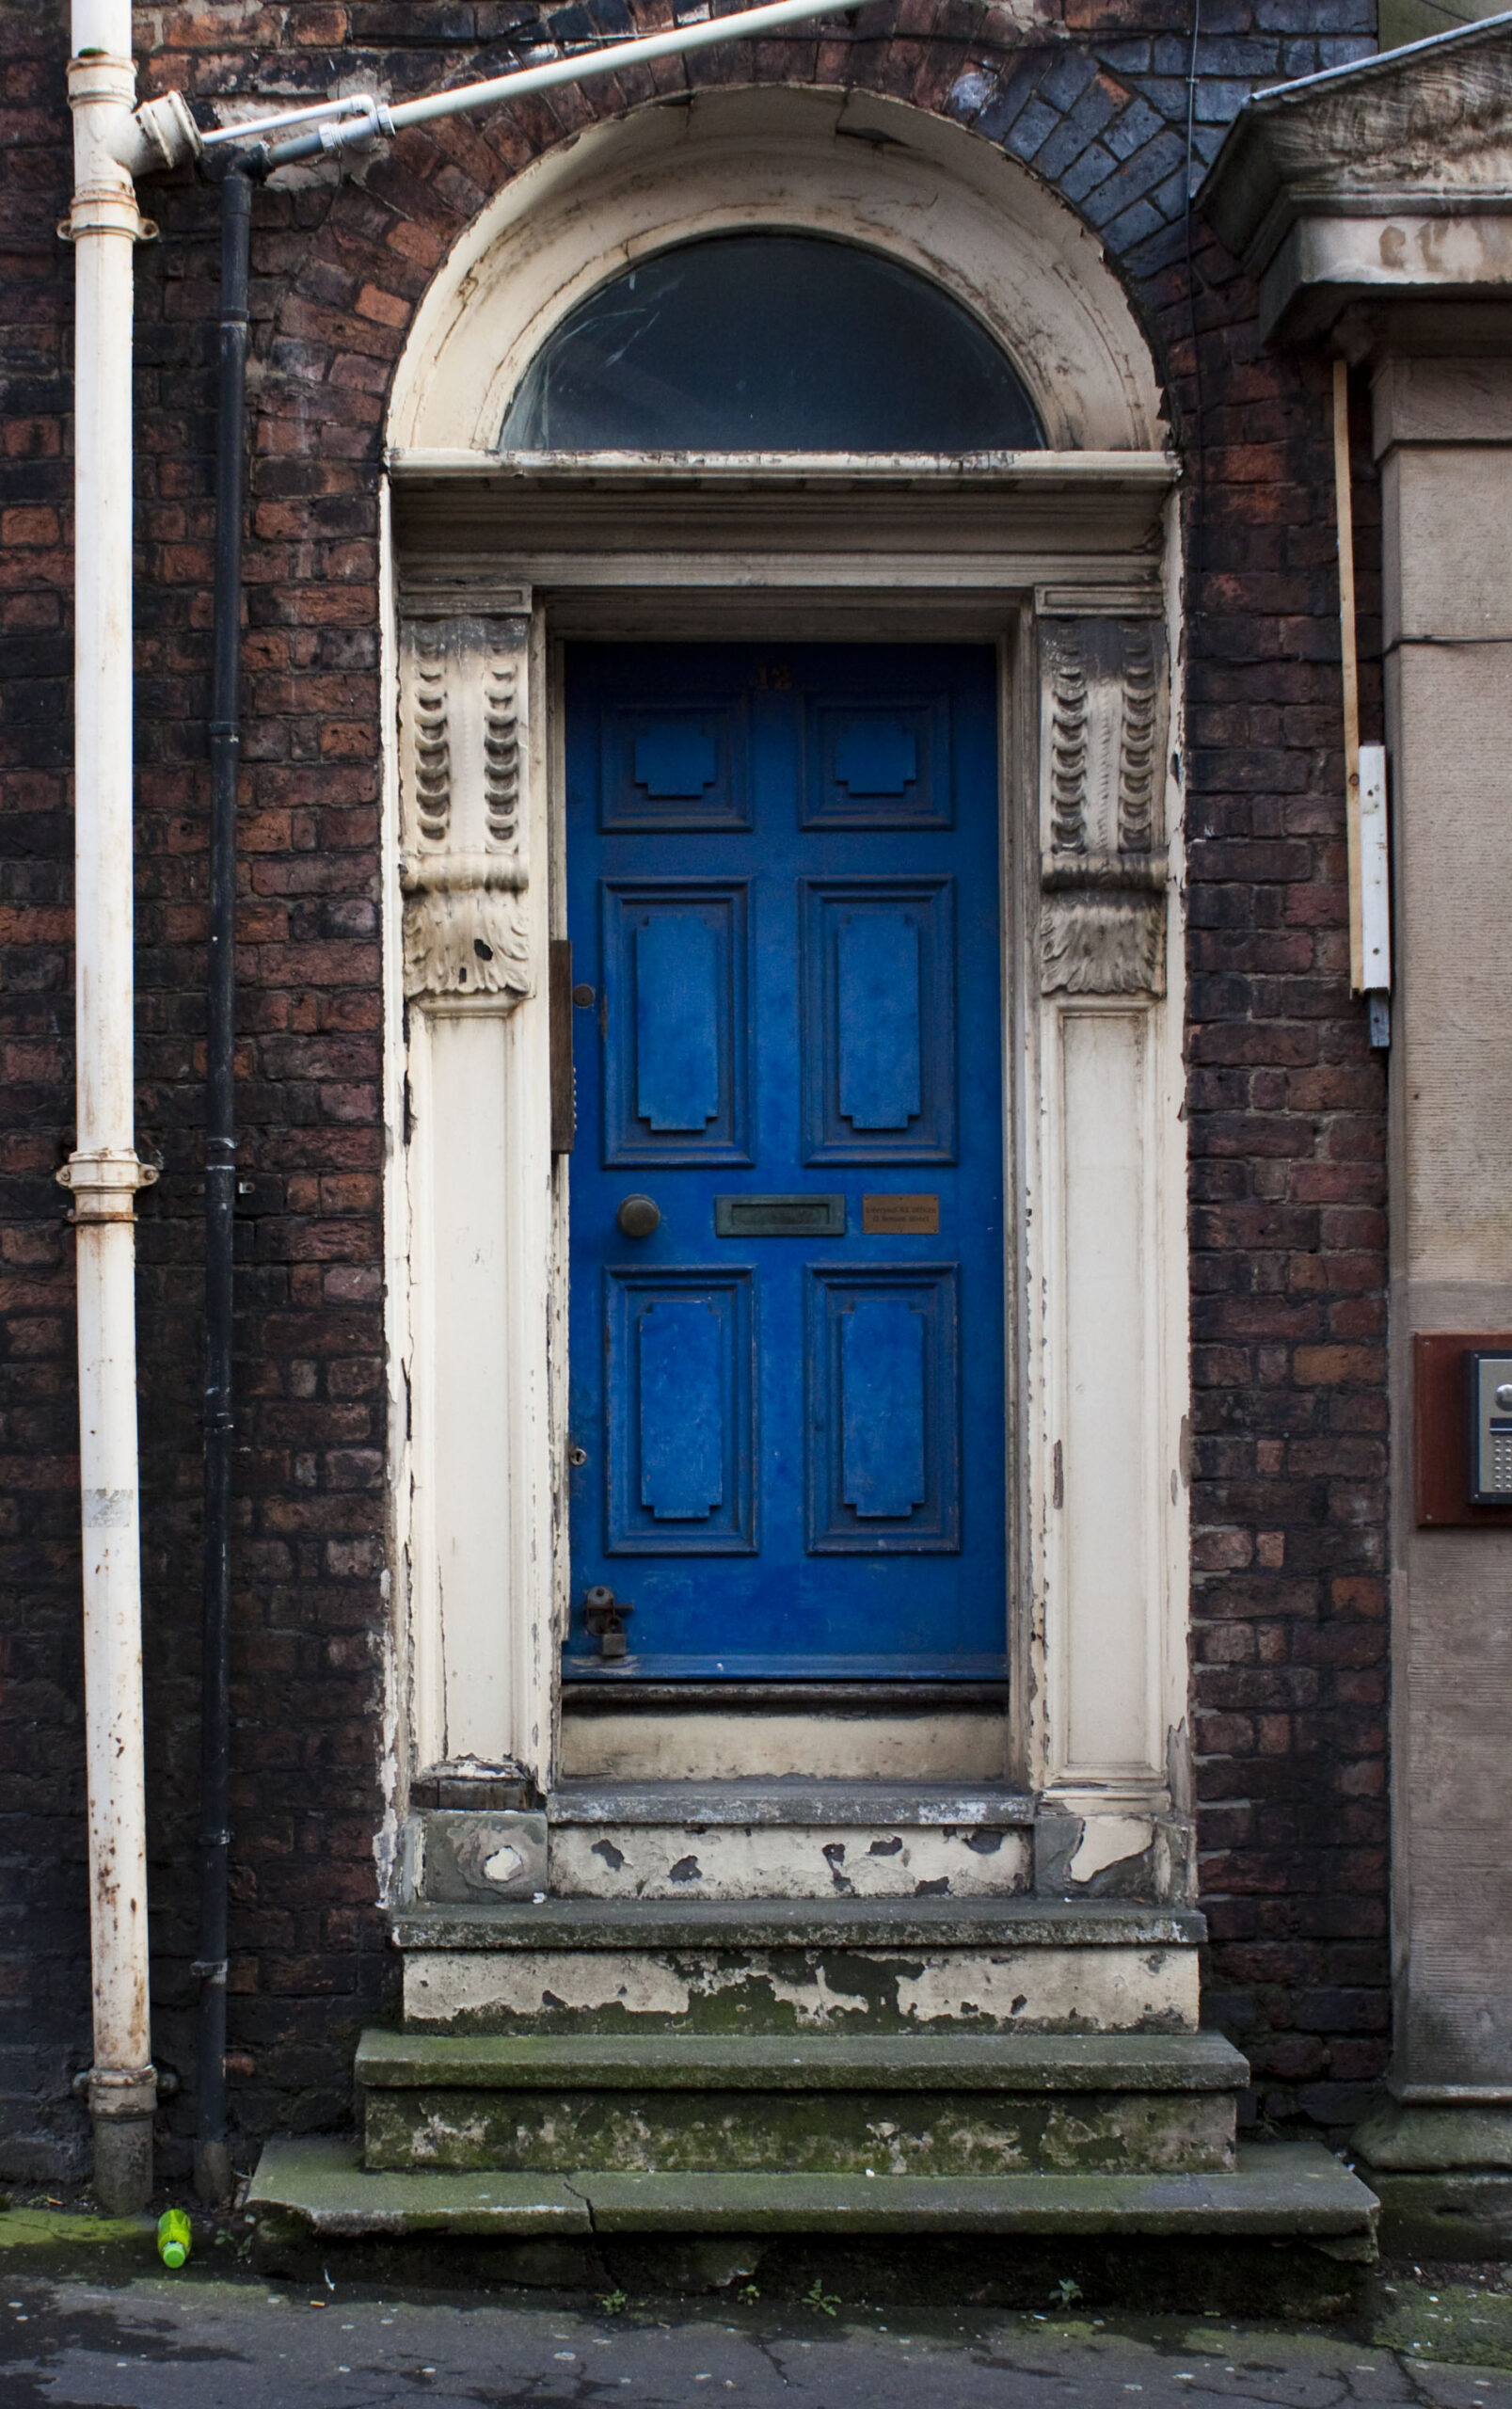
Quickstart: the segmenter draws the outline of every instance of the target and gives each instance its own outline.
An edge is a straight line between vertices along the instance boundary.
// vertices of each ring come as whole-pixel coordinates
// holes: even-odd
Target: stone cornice
[[[1199,205],[1228,247],[1259,282],[1266,335],[1298,341],[1321,335],[1351,303],[1388,304],[1393,299],[1512,300],[1512,15],[1503,15],[1371,59],[1255,94],[1233,123],[1199,195]]]

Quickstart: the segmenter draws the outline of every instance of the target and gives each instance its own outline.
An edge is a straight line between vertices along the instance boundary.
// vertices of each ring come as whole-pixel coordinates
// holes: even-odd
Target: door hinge
[[[572,1026],[573,1009],[572,948],[570,939],[557,938],[549,940],[549,967],[550,1119],[550,1144],[553,1157],[572,1153],[575,1140],[575,1083]]]

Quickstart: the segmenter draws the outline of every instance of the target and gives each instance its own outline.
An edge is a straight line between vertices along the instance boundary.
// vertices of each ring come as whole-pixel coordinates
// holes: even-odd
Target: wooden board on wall
[[[1512,1506],[1473,1505],[1468,1501],[1468,1436],[1466,1428],[1464,1355],[1470,1349],[1512,1353],[1512,1336],[1505,1332],[1416,1333],[1413,1338],[1413,1412],[1415,1518],[1419,1527],[1512,1527]]]

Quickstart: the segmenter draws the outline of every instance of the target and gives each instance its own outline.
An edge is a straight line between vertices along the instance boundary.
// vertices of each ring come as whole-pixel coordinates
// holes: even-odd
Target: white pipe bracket
[[[158,1182],[159,1170],[143,1162],[133,1153],[102,1149],[87,1154],[75,1154],[55,1173],[57,1184],[70,1190],[74,1198],[74,1208],[68,1218],[77,1225],[135,1221],[134,1197],[136,1190]]]
[[[135,242],[150,242],[158,238],[160,231],[156,221],[142,216],[134,199],[123,203],[114,193],[79,195],[70,217],[57,222],[56,231],[60,239],[71,242],[89,233],[123,234]]]
[[[158,2098],[157,2070],[151,2065],[137,2070],[90,2066],[81,2086],[86,2090],[91,2117],[108,2120],[137,2120],[154,2115]]]

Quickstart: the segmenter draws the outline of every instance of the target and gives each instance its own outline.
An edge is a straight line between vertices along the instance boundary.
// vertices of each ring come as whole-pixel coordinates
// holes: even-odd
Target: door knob
[[[661,1216],[658,1205],[651,1197],[637,1193],[625,1198],[619,1205],[616,1215],[617,1226],[626,1236],[636,1239],[644,1239],[653,1234],[660,1224]]]

